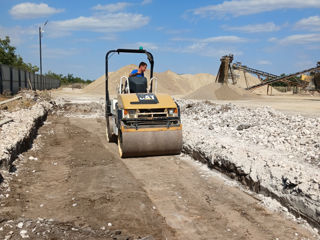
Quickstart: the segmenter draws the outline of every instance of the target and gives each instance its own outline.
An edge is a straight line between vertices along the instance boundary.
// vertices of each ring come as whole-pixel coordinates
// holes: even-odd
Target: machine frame
[[[152,79],[153,75],[154,63],[154,59],[152,54],[146,50],[142,49],[115,49],[117,50],[112,50],[108,51],[105,57],[105,82],[106,104],[106,109],[105,114],[106,112],[106,118],[112,115],[111,110],[111,103],[109,93],[108,83],[109,79],[108,73],[109,55],[113,53],[119,53],[117,54],[124,53],[133,53],[146,54],[150,64],[150,79]],[[152,89],[152,83],[151,81],[150,89]]]
[[[105,77],[106,85],[105,89],[106,93],[106,99],[105,114],[107,126],[107,130],[106,135],[109,142],[118,142],[119,152],[121,157],[179,154],[182,148],[182,129],[179,105],[168,94],[156,94],[156,79],[153,77],[154,59],[152,54],[146,50],[140,49],[118,49],[108,51],[106,55],[106,63],[105,67],[106,73]],[[110,56],[115,53],[131,53],[146,54],[150,64],[150,83],[146,93],[138,93],[122,92],[122,79],[124,76],[120,78],[120,86],[117,98],[110,99],[108,82],[109,83],[108,66]],[[153,89],[154,82],[155,88]]]

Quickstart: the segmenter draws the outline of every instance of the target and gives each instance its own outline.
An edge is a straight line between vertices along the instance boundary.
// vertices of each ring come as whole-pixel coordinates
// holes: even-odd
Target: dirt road
[[[136,158],[122,160],[119,158],[116,145],[107,143],[105,139],[105,124],[103,119],[95,118],[67,118],[50,115],[45,125],[41,127],[33,149],[24,154],[16,163],[17,170],[10,175],[11,183],[2,185],[2,195],[0,201],[0,239],[7,239],[140,239],[273,239],[317,239],[302,226],[266,209],[259,205],[259,201],[235,187],[227,185],[222,179],[198,166],[191,159],[182,156],[168,157]]]

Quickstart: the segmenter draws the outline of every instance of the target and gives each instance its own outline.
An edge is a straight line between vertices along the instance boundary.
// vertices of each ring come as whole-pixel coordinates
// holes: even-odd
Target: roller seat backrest
[[[147,79],[144,77],[139,77],[133,76],[135,77],[129,77],[129,85],[130,93],[147,93]]]

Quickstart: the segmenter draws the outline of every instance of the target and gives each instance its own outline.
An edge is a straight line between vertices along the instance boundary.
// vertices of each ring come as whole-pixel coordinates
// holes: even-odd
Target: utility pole
[[[41,43],[43,29],[46,24],[48,23],[48,19],[44,24],[43,27],[39,26],[39,44],[40,60],[40,83],[42,90],[44,86],[44,84],[42,76],[42,41]]]
[[[39,42],[40,58],[40,77],[41,87],[42,85],[42,48],[41,41],[42,35],[41,31],[42,31],[41,27],[39,27]]]

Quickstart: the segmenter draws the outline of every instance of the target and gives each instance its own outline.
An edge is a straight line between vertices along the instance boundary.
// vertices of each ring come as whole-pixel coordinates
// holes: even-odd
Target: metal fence
[[[43,90],[47,89],[47,90],[60,87],[60,80],[46,77],[42,75],[42,80],[40,75],[30,72],[19,69],[9,66],[0,64],[0,94],[7,92],[12,94],[16,94],[19,91],[23,89]]]

